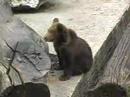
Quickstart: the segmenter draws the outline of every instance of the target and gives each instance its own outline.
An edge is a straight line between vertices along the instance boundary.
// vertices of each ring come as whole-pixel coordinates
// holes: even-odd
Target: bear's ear
[[[53,23],[59,23],[59,19],[58,18],[54,18],[53,21]]]
[[[64,24],[59,23],[58,22],[57,27],[58,32],[65,32],[67,28],[63,25]]]

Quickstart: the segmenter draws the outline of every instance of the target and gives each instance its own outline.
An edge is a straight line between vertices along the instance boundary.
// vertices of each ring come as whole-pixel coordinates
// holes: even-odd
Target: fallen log
[[[92,90],[94,91],[96,90],[103,85],[109,83],[114,83],[111,85],[119,85],[123,87],[125,87],[123,91],[125,91],[126,85],[129,79],[129,73],[130,55],[130,49],[129,51],[130,45],[130,36],[129,32],[130,32],[129,26],[130,20],[130,7],[124,14],[121,19],[119,23],[117,23],[117,24],[113,30],[109,35],[105,42],[104,42],[102,46],[96,55],[94,59],[94,61],[93,65],[91,69],[87,74],[83,75],[83,76],[81,80],[77,86],[72,96],[73,97],[91,97],[87,95],[90,93],[88,92]],[[92,95],[92,97],[105,97],[102,91],[102,96],[100,95]],[[123,95],[119,97],[126,97],[126,94]],[[114,96],[106,96],[109,97],[116,97]],[[124,75],[126,76],[122,76],[122,72]],[[124,79],[125,81],[125,82],[123,81]],[[124,82],[124,84],[121,83]],[[107,86],[106,88],[108,88]],[[110,88],[109,90],[111,90]]]

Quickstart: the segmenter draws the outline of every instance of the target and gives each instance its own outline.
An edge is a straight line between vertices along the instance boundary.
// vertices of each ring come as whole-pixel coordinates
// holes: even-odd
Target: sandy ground
[[[18,17],[19,17],[27,24],[37,32],[43,37],[47,31],[47,28],[51,25],[53,18],[57,17],[58,19],[59,17],[60,21],[68,27],[69,27],[75,30],[79,36],[87,41],[91,47],[93,52],[93,54],[94,56],[101,46],[103,42],[114,27],[119,20],[122,15],[128,6],[129,2],[128,0],[50,0],[51,4],[47,5],[49,6],[45,8],[46,7],[41,8],[39,12],[37,13],[30,13],[24,14],[26,13],[18,14],[14,14]],[[81,77],[82,76],[73,77],[69,80],[64,82],[58,81],[59,71],[58,74],[54,74],[55,76],[51,75],[53,74],[48,74],[50,75],[48,78],[48,84],[51,91],[52,96],[50,97],[70,97],[70,96],[74,90],[74,89]],[[49,43],[49,50],[51,53],[55,53],[55,52],[51,43]]]

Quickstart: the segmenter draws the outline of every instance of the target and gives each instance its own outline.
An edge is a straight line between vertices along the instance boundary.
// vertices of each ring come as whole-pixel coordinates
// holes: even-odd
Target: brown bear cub
[[[76,75],[77,75],[88,72],[91,67],[91,66],[93,62],[92,52],[91,49],[87,43],[82,39],[77,36],[75,32],[71,29],[69,29],[64,25],[60,23],[58,18],[55,18],[50,28],[49,28],[47,33],[44,38],[47,42],[52,42],[54,43],[54,47],[56,52],[58,56],[60,67],[58,68],[63,69],[64,73],[63,74],[59,79],[63,81],[68,80],[71,76]]]

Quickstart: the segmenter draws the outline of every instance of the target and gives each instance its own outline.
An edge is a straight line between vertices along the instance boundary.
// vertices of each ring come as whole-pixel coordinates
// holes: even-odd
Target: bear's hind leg
[[[64,54],[63,60],[63,64],[64,68],[63,71],[63,75],[60,76],[59,80],[63,81],[68,80],[69,80],[72,75],[73,71],[73,67],[74,68],[72,64],[74,64],[74,59],[71,53],[67,52],[64,52],[63,56]]]
[[[62,74],[59,78],[60,81],[64,81],[69,80],[72,75],[72,72],[70,68],[66,68],[65,70],[64,68],[63,75]]]

